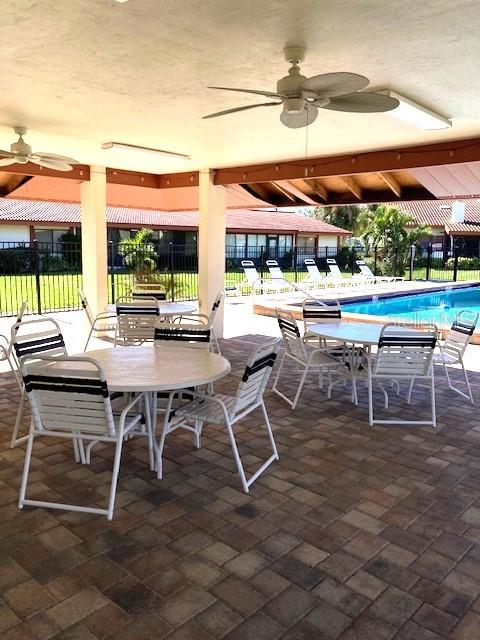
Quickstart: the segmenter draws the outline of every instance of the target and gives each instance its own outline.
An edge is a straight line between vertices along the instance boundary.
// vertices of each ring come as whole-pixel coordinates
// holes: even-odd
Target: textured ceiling
[[[201,116],[213,111],[256,102],[258,98],[208,90],[207,85],[215,84],[274,90],[276,81],[288,71],[282,52],[285,43],[306,44],[308,51],[301,70],[305,75],[346,70],[366,75],[375,89],[389,87],[452,119],[453,127],[448,131],[425,132],[383,114],[344,114],[323,110],[308,131],[308,154],[314,156],[468,137],[480,134],[480,75],[471,72],[477,67],[480,29],[478,0],[394,0],[282,0],[131,0],[124,5],[111,0],[18,0],[1,3],[2,62],[0,72],[0,148],[7,148],[14,137],[9,127],[19,123],[31,129],[27,139],[37,150],[70,154],[82,162],[155,172],[177,171],[305,157],[305,130],[290,130],[279,124],[277,108],[253,110],[203,122]],[[100,144],[108,139],[192,153],[191,163],[99,151]]]

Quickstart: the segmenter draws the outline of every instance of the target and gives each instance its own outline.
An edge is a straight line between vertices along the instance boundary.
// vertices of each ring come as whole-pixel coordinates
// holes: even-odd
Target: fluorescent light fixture
[[[102,150],[116,149],[120,149],[132,152],[138,153],[142,153],[152,155],[161,155],[174,158],[178,158],[186,160],[190,160],[192,156],[184,154],[165,150],[145,147],[125,143],[117,142],[106,142],[101,145]]]
[[[393,91],[388,90],[383,92],[391,97],[398,99],[400,103],[398,107],[385,113],[398,119],[423,129],[432,130],[448,128],[452,126],[451,121],[444,117],[428,109],[417,104]]]

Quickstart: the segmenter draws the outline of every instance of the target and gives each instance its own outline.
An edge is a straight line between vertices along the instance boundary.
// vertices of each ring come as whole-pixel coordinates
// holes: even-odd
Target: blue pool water
[[[480,287],[475,287],[466,288],[394,297],[375,301],[368,301],[342,304],[342,309],[347,312],[386,317],[393,320],[398,319],[433,322],[437,324],[450,324],[458,312],[463,309],[467,309],[475,313],[480,313]]]

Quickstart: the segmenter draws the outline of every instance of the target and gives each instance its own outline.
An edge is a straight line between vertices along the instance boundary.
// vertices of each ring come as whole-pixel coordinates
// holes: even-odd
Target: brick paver
[[[348,388],[336,387],[331,401],[309,380],[295,413],[279,398],[267,391],[266,401],[281,457],[253,486],[249,495],[242,493],[225,432],[219,427],[205,426],[201,450],[194,450],[189,434],[176,432],[167,439],[163,481],[158,481],[148,469],[145,442],[139,439],[125,442],[114,522],[98,516],[26,508],[19,512],[16,505],[24,450],[7,448],[19,396],[10,373],[0,375],[0,634],[3,640],[59,640],[208,639],[407,640],[475,640],[480,637],[480,427],[477,409],[449,391],[440,372],[436,380],[439,429],[387,426],[370,429],[366,422],[366,390],[360,385],[360,407],[350,404]],[[103,504],[108,489],[113,450],[105,445],[94,448],[90,467],[76,465],[68,443],[40,442],[35,446],[29,492],[39,497]],[[269,450],[255,414],[235,428],[247,468],[254,469]],[[222,342],[222,351],[231,360],[233,375],[215,385],[218,391],[233,391],[247,353],[263,338],[254,335]],[[420,386],[414,392],[411,408],[392,393],[390,414],[421,415],[426,407]],[[473,390],[478,398],[480,374],[472,373]],[[287,375],[286,385],[296,375],[292,368]]]

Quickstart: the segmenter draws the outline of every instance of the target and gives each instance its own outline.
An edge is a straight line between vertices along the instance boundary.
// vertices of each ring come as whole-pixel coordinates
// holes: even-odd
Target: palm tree
[[[156,260],[158,256],[154,244],[150,241],[153,234],[152,229],[143,228],[137,232],[133,238],[125,238],[119,243],[118,250],[119,255],[122,257],[124,265],[135,271],[139,276],[151,273],[156,269]]]

